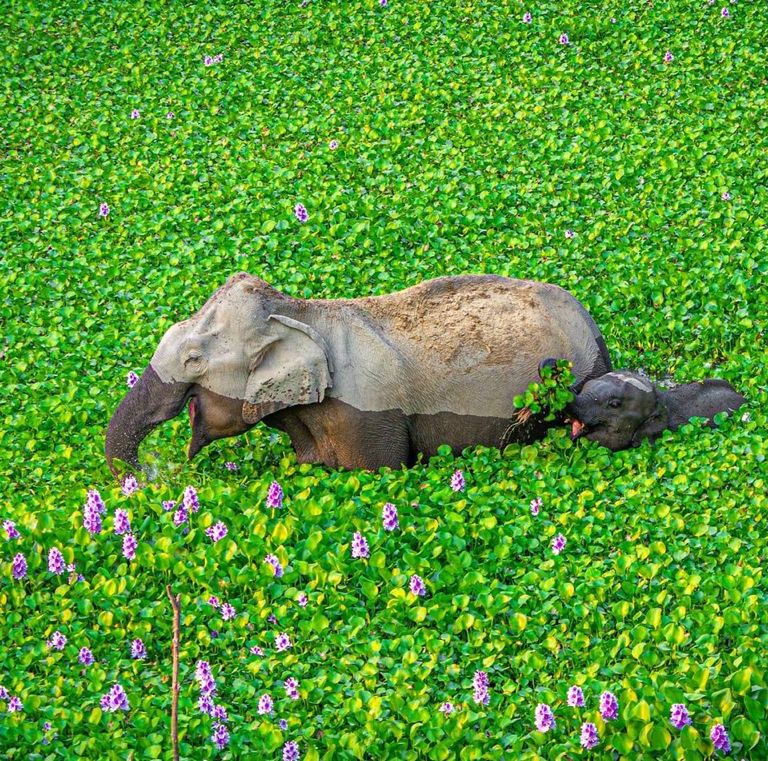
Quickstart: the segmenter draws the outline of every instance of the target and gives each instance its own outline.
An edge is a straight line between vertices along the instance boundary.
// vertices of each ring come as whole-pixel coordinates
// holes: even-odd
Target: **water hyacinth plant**
[[[181,597],[177,722],[181,758],[570,759],[768,759],[766,456],[768,367],[762,350],[768,311],[764,75],[768,18],[761,3],[509,3],[307,2],[191,5],[143,3],[6,3],[3,8],[4,109],[0,367],[3,374],[0,529],[0,758],[171,759],[174,611],[165,587]],[[311,443],[299,455],[273,421],[299,425],[279,409],[237,436],[215,438],[190,462],[186,452],[188,398],[173,400],[182,414],[148,433],[136,463],[119,465],[143,487],[128,496],[104,464],[104,440],[111,413],[129,391],[150,407],[157,341],[177,320],[190,315],[239,269],[270,283],[286,297],[257,305],[276,343],[253,347],[251,392],[295,354],[317,358],[327,409],[386,421],[414,395],[406,351],[397,393],[358,411],[345,408],[346,389],[364,380],[335,355],[331,332],[354,334],[354,314],[330,326],[314,322],[312,301],[384,295],[437,276],[484,273],[549,283],[575,295],[600,326],[614,368],[632,368],[666,384],[720,377],[744,392],[748,406],[710,428],[695,420],[653,443],[612,455],[585,437],[572,443],[560,408],[544,438],[494,448],[464,447],[472,426],[506,427],[495,419],[464,421],[457,439],[426,460],[389,432],[375,446],[407,447],[413,467],[349,471],[315,464]],[[461,384],[469,369],[500,385],[497,363],[533,325],[494,341],[491,322],[462,322],[464,343],[445,345],[452,311],[429,323],[416,301],[398,316],[398,329],[431,347],[434,414],[444,414],[440,381]],[[220,433],[204,383],[193,394],[198,438]],[[217,690],[203,693],[193,673],[198,660],[209,662]],[[536,705],[547,704],[557,725],[542,733],[536,729]],[[609,690],[618,702],[615,719],[600,717],[600,695]],[[231,407],[234,428],[243,427],[244,380]],[[509,394],[505,416],[538,373],[533,359],[528,380]],[[365,427],[354,423],[340,442],[354,448]],[[327,344],[279,321],[272,314],[306,325]],[[411,575],[419,575],[429,594],[411,594]],[[312,426],[336,422],[311,419],[314,407],[295,411]],[[257,714],[264,693],[274,698],[271,715]],[[46,646],[56,631],[68,640],[62,651]],[[229,532],[215,543],[207,530],[220,522]],[[220,325],[200,334],[205,355]],[[134,639],[142,639],[148,657],[131,658]],[[357,558],[350,546],[356,532],[366,541]],[[558,534],[568,542],[556,556],[550,543]],[[531,431],[551,409],[543,403]]]

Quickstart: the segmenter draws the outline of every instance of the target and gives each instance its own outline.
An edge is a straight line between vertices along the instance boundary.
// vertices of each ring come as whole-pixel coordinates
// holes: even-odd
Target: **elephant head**
[[[311,326],[300,318],[304,302],[286,297],[258,278],[242,273],[230,278],[193,317],[174,325],[166,332],[138,382],[126,395],[112,416],[106,433],[105,452],[109,466],[115,473],[114,457],[138,468],[138,445],[159,424],[176,416],[188,405],[192,434],[188,455],[190,459],[211,441],[245,432],[265,416],[289,406],[321,402],[332,383],[332,360],[324,338]]]
[[[615,451],[637,446],[646,438],[652,441],[667,429],[675,430],[693,417],[702,417],[710,420],[719,412],[736,410],[746,399],[723,380],[715,379],[681,385],[668,391],[661,391],[644,376],[627,371],[609,373],[587,382],[566,409],[571,419],[573,439],[583,436]]]

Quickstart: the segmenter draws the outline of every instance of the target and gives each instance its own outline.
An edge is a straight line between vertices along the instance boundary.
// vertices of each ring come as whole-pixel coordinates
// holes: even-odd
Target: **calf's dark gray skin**
[[[566,410],[572,422],[572,438],[583,436],[615,451],[637,446],[646,438],[652,442],[666,430],[675,430],[694,417],[708,418],[711,426],[715,413],[737,410],[747,400],[725,381],[713,379],[681,385],[666,391],[661,390],[641,375],[627,371],[616,371],[586,382]]]
[[[549,425],[539,421],[517,426],[513,398],[538,379],[539,360],[550,355],[570,359],[579,385],[612,369],[605,344],[594,321],[574,297],[557,286],[490,275],[470,275],[440,278],[385,296],[335,300],[307,300],[288,297],[258,278],[242,273],[231,277],[196,314],[168,329],[136,386],[128,392],[115,411],[107,429],[105,447],[106,460],[115,473],[115,457],[138,469],[138,446],[154,427],[188,409],[193,435],[187,452],[190,459],[213,440],[242,433],[260,422],[288,433],[299,461],[346,468],[412,465],[420,452],[429,457],[444,443],[456,452],[473,445],[497,446],[542,437]]]

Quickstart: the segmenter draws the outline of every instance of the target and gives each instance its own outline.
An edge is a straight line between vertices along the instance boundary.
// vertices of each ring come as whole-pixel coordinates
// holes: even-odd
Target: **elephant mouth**
[[[585,435],[590,431],[590,427],[586,424],[576,418],[566,418],[565,422],[571,425],[571,431],[570,435],[572,440],[576,440]]]

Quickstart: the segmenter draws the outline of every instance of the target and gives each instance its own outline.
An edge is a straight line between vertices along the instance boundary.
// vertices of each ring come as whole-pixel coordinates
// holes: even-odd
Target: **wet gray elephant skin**
[[[584,436],[614,451],[639,446],[644,439],[655,440],[666,430],[675,430],[694,417],[708,418],[710,426],[715,413],[737,410],[747,400],[724,380],[713,379],[681,385],[666,391],[661,390],[641,375],[627,371],[618,371],[588,381],[567,408],[572,424],[572,438]]]
[[[570,359],[579,384],[611,370],[606,346],[593,320],[573,296],[557,286],[490,275],[472,275],[438,278],[390,295],[338,300],[306,300],[289,297],[258,278],[242,273],[232,276],[193,316],[172,326],[163,337],[143,374],[114,412],[106,434],[105,454],[114,473],[114,457],[138,467],[138,446],[154,427],[188,409],[193,435],[187,452],[190,459],[213,440],[242,433],[260,422],[288,433],[299,462],[321,463],[331,467],[375,469],[382,466],[413,465],[419,452],[429,457],[444,443],[456,452],[473,445],[499,446],[544,436],[545,423],[515,426],[513,399],[535,381],[541,357],[554,356]]]

